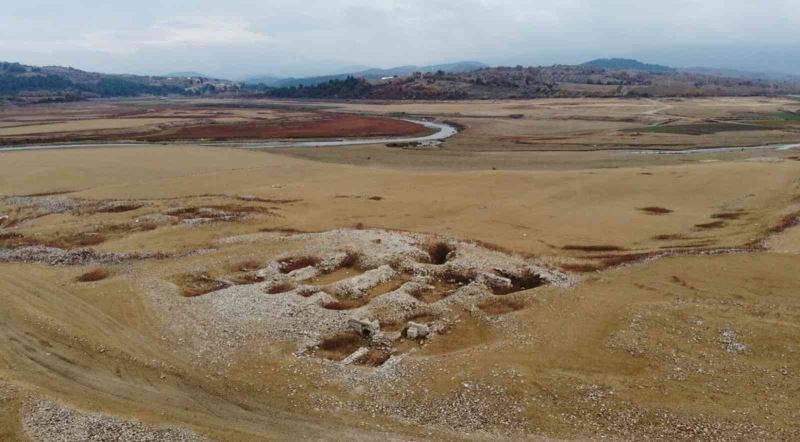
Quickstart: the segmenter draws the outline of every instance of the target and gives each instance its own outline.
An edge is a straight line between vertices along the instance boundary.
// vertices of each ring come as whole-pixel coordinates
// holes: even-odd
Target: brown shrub
[[[639,210],[652,215],[662,215],[666,214],[674,212],[673,211],[673,210],[662,207],[654,206],[648,206],[650,207],[639,208]]]
[[[339,268],[358,268],[362,258],[362,256],[360,253],[353,251],[347,251],[345,257],[339,265]]]
[[[600,270],[600,267],[593,264],[583,263],[569,263],[565,264],[561,264],[560,267],[563,270],[571,272],[582,273],[589,273],[594,272]]]
[[[195,273],[189,273],[180,275],[176,277],[176,283],[181,290],[181,294],[186,297],[193,297],[198,296],[215,291],[223,289],[229,286],[229,284],[211,277],[207,272],[197,272]]]
[[[18,247],[28,245],[29,241],[24,235],[14,232],[8,232],[0,234],[0,246],[5,247]]]
[[[730,220],[737,220],[741,217],[747,214],[747,212],[743,212],[723,212],[714,214],[710,217],[713,219]]]
[[[113,205],[101,207],[95,211],[101,213],[121,213],[136,210],[144,206],[138,204],[123,204],[119,205]]]
[[[110,276],[110,274],[108,270],[100,268],[89,271],[77,277],[76,280],[79,282],[93,282],[103,280]]]
[[[798,225],[800,222],[800,212],[795,213],[791,214],[785,216],[775,225],[769,228],[767,232],[769,234],[775,234],[780,233],[791,227]]]
[[[439,277],[442,281],[447,283],[460,285],[461,286],[469,284],[473,282],[477,278],[477,274],[474,270],[460,271],[456,269],[451,268],[440,274]]]
[[[681,240],[687,239],[689,238],[682,234],[662,234],[653,237],[654,240],[660,241]]]
[[[601,252],[620,251],[624,251],[625,249],[621,247],[612,245],[567,245],[561,248],[564,250],[574,251],[593,252]]]
[[[369,297],[365,296],[360,298],[352,298],[338,299],[334,301],[326,303],[322,307],[329,310],[341,311],[346,310],[350,310],[361,307],[365,305],[369,302]]]
[[[233,269],[240,272],[248,272],[258,270],[262,266],[261,262],[257,260],[251,259],[252,260],[247,260],[239,262],[232,266]]]
[[[106,237],[104,235],[96,233],[78,233],[74,234],[68,235],[45,240],[35,241],[35,243],[51,247],[63,249],[69,249],[92,246],[100,244],[106,241]]]
[[[727,225],[725,222],[720,220],[721,221],[715,221],[707,223],[696,224],[694,227],[697,229],[701,230],[716,229],[724,227]]]
[[[292,228],[284,227],[279,227],[275,228],[269,227],[259,229],[260,232],[271,233],[273,232],[285,234],[293,234],[308,233],[308,232]]]
[[[290,291],[294,289],[294,284],[288,281],[283,281],[272,285],[266,288],[266,294],[276,294],[285,293]]]
[[[139,231],[151,231],[156,229],[160,226],[156,223],[152,222],[142,222],[144,223],[140,223],[136,224],[136,228],[137,227]]]

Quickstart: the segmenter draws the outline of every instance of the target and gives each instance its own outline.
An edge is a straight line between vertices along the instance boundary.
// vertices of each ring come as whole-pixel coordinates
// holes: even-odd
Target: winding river
[[[418,124],[436,131],[426,136],[412,137],[356,138],[347,138],[303,140],[257,141],[242,142],[230,141],[219,142],[197,141],[174,142],[169,144],[180,144],[213,147],[223,147],[248,149],[284,148],[293,147],[310,148],[395,143],[432,143],[446,139],[458,133],[458,129],[448,124],[430,121],[403,119],[406,121]],[[30,145],[0,148],[0,152],[64,149],[93,148],[120,147],[133,147],[160,144],[160,142],[122,142],[116,143],[87,142],[83,143]]]

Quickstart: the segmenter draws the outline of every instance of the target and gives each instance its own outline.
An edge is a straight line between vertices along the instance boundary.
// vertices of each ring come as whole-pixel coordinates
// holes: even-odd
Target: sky
[[[240,79],[251,75],[304,76],[355,71],[365,67],[388,67],[411,64],[424,65],[475,59],[491,65],[542,65],[578,63],[601,57],[636,57],[645,61],[682,67],[698,65],[800,74],[800,6],[797,0],[343,0],[125,0],[0,0],[0,60],[36,65],[65,65],[87,70],[112,73],[161,74],[180,71],[194,71],[225,78]]]

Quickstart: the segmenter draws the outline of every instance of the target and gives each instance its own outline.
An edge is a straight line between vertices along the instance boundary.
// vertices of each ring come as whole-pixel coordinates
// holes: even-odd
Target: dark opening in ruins
[[[316,349],[315,356],[326,359],[336,361],[340,361],[344,359],[360,348],[368,346],[368,340],[353,332],[348,332],[331,336],[323,339]]]
[[[544,284],[541,276],[527,269],[517,274],[497,269],[495,273],[502,277],[509,279],[511,281],[511,285],[507,286],[496,284],[489,284],[494,294],[499,295],[504,295],[530,289],[536,288]]]
[[[435,242],[427,246],[426,250],[430,258],[430,263],[437,265],[442,265],[446,263],[452,258],[455,253],[456,249],[445,242]]]
[[[311,266],[315,266],[319,264],[320,260],[319,258],[310,256],[303,256],[299,257],[295,257],[285,258],[278,261],[280,268],[281,273],[287,274],[300,269]]]

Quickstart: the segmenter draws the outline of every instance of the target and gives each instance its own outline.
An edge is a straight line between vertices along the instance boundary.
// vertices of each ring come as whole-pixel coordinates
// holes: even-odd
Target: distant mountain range
[[[594,60],[578,65],[557,65],[542,67],[488,67],[482,63],[467,61],[455,63],[424,66],[407,65],[386,69],[367,69],[350,73],[304,78],[280,78],[268,75],[253,77],[244,82],[215,79],[201,73],[188,71],[159,76],[105,74],[58,66],[38,67],[0,61],[0,99],[24,103],[80,100],[89,98],[168,95],[261,96],[294,98],[385,99],[480,99],[570,97],[663,97],[779,95],[800,94],[800,76],[786,74],[760,73],[699,67],[681,69],[629,59],[611,58]]]
[[[349,77],[363,78],[367,80],[378,80],[386,77],[405,76],[418,72],[423,73],[434,73],[438,71],[449,73],[464,73],[488,67],[485,63],[473,61],[463,61],[454,63],[424,66],[408,65],[385,69],[375,68],[354,72],[340,74],[300,78],[283,78],[267,75],[254,76],[243,80],[244,84],[261,84],[271,87],[282,87],[313,86],[333,80],[343,80]]]
[[[588,67],[601,68],[611,70],[631,70],[654,73],[675,73],[679,70],[671,67],[655,64],[644,63],[634,59],[616,58],[606,58],[602,59],[597,59],[581,64],[581,66]]]
[[[202,78],[215,79],[218,77],[206,75],[205,74],[193,71],[183,71],[181,72],[175,72],[164,74],[163,77],[174,77],[197,78]]]
[[[800,75],[779,73],[763,72],[756,72],[719,68],[696,67],[680,68],[680,72],[692,73],[713,76],[735,78],[749,80],[761,80],[784,81],[796,82],[800,80]]]

